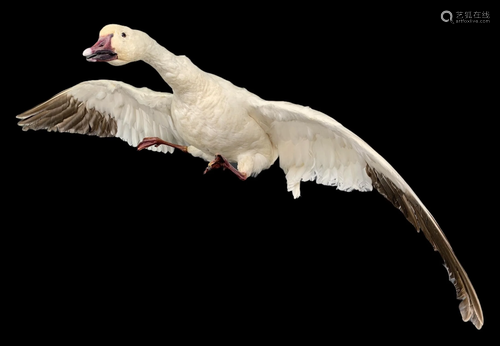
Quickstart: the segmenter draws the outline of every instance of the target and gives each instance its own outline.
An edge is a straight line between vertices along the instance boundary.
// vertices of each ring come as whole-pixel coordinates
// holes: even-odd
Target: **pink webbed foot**
[[[247,174],[239,171],[235,168],[221,155],[217,154],[214,159],[214,160],[210,162],[204,172],[204,174],[205,174],[211,170],[214,169],[222,168],[223,170],[228,169],[237,176],[240,180],[245,181],[247,178]]]

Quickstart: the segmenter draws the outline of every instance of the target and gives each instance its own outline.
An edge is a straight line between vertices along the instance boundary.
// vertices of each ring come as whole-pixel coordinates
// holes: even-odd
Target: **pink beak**
[[[114,50],[114,49],[111,45],[111,41],[114,34],[109,34],[109,35],[98,38],[100,39],[91,47],[86,49],[83,53],[87,60],[91,62],[107,62],[118,59],[118,57]]]

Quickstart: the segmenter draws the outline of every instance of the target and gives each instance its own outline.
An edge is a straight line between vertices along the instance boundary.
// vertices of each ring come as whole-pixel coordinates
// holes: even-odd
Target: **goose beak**
[[[111,41],[114,34],[109,34],[109,35],[101,37],[99,39],[92,47],[88,48],[83,52],[83,56],[88,60],[86,61],[95,62],[107,62],[118,59],[118,56],[114,49],[111,45]]]

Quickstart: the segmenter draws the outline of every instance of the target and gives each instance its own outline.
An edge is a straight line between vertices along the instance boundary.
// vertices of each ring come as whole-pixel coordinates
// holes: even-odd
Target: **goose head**
[[[91,47],[86,49],[83,54],[89,62],[107,62],[115,66],[125,65],[130,62],[141,60],[146,52],[151,39],[148,35],[141,31],[131,29],[125,26],[112,24],[106,26],[100,31],[98,41]]]

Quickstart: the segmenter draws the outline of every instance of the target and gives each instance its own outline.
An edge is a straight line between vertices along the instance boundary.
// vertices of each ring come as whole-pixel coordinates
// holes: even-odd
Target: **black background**
[[[149,337],[239,341],[244,340],[302,340],[310,345],[316,337],[337,340],[405,340],[442,338],[449,341],[479,340],[495,329],[496,302],[493,297],[498,262],[495,240],[497,228],[497,145],[493,135],[498,107],[493,108],[493,31],[497,20],[489,8],[433,8],[389,5],[353,6],[307,4],[279,6],[271,4],[200,5],[167,3],[159,6],[115,2],[111,4],[82,2],[69,5],[17,5],[4,15],[2,27],[3,105],[8,108],[2,113],[4,189],[4,265],[8,300],[16,308],[8,311],[17,337],[69,341],[94,338],[99,333],[106,340],[138,338],[144,344]],[[111,22],[143,30],[175,54],[186,55],[206,72],[214,73],[269,100],[284,100],[309,106],[330,115],[367,141],[398,170],[439,222],[476,289],[485,313],[485,325],[481,331],[461,321],[454,290],[439,256],[394,207],[377,193],[346,193],[312,183],[302,183],[302,197],[295,201],[287,191],[284,175],[278,165],[243,183],[226,171],[201,175],[207,163],[179,152],[169,155],[137,151],[120,140],[21,130],[14,116],[84,80],[114,79],[160,91],[171,91],[158,74],[143,62],[120,67],[87,63],[80,53],[96,42],[100,28]],[[490,10],[493,24],[449,24],[439,20],[442,10]]]

